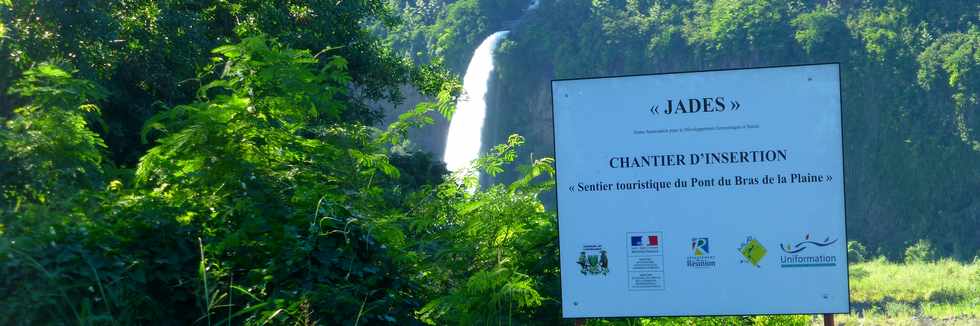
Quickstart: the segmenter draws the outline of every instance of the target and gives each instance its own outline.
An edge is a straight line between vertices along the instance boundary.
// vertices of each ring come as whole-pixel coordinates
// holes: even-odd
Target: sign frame
[[[845,132],[844,100],[843,87],[844,82],[841,62],[832,61],[815,63],[761,66],[738,68],[730,68],[665,72],[658,73],[630,74],[572,78],[552,79],[549,86],[551,101],[553,152],[555,156],[555,184],[558,188],[561,172],[557,163],[559,159],[558,154],[559,140],[557,135],[556,96],[556,83],[568,81],[612,79],[620,78],[688,74],[718,72],[759,70],[765,69],[803,67],[829,65],[836,65],[837,75],[837,86],[840,134],[841,201],[843,230],[842,238],[843,254],[842,261],[846,285],[847,303],[847,309],[827,311],[819,309],[795,311],[791,312],[720,314],[707,313],[703,314],[667,314],[645,315],[641,314],[633,315],[573,316],[567,316],[564,302],[560,307],[563,319],[596,318],[671,317],[753,316],[768,315],[824,315],[824,321],[833,320],[833,314],[849,314],[851,305],[850,275],[848,265],[847,246],[849,230],[847,224],[847,199],[846,190],[847,160],[845,147],[846,143]],[[557,234],[559,249],[559,299],[563,300],[566,289],[565,271],[562,270],[562,263],[567,255],[562,253],[561,246],[561,231]],[[556,224],[560,230],[561,218],[560,205],[562,188],[556,190]]]

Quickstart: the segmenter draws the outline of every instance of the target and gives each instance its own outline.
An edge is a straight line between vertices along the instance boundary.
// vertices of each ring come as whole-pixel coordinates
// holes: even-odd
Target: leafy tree
[[[524,177],[508,186],[498,184],[481,191],[472,190],[477,184],[476,175],[471,172],[460,176],[466,181],[460,184],[453,178],[438,186],[417,194],[419,205],[412,209],[417,212],[410,221],[411,236],[417,240],[415,249],[426,267],[426,273],[420,280],[433,297],[420,311],[422,320],[434,324],[450,323],[471,324],[558,321],[554,305],[550,303],[552,315],[541,315],[538,309],[557,293],[542,293],[540,289],[547,289],[558,280],[555,217],[545,210],[538,198],[539,194],[553,186],[552,176],[554,172],[551,159],[541,159],[524,168]],[[515,161],[517,148],[524,140],[520,136],[512,135],[507,143],[496,146],[490,154],[476,162],[476,167],[492,175],[503,171],[504,166]]]
[[[103,153],[105,145],[101,138],[88,128],[88,118],[96,118],[99,108],[90,103],[104,97],[106,92],[91,82],[74,78],[72,69],[49,63],[42,63],[26,71],[23,78],[16,82],[8,92],[30,99],[13,112],[13,117],[0,125],[0,192],[0,253],[4,258],[0,263],[0,269],[5,276],[0,283],[0,287],[8,296],[5,316],[0,321],[6,324],[52,322],[58,315],[66,320],[82,321],[82,314],[72,306],[76,304],[67,294],[74,282],[56,279],[56,275],[65,272],[84,278],[85,270],[63,271],[58,267],[81,262],[71,255],[80,251],[78,244],[58,249],[57,242],[78,237],[64,237],[64,224],[85,222],[86,212],[91,205],[84,193],[103,186]],[[49,257],[34,259],[31,254],[45,252]],[[83,306],[91,308],[92,300],[79,300]],[[42,309],[52,312],[56,315],[42,313]]]
[[[2,130],[3,152],[23,152],[13,157],[45,187],[4,182],[5,199],[0,267],[6,276],[0,285],[16,304],[3,307],[3,313],[21,323],[170,322],[175,324],[212,323],[324,322],[411,323],[420,304],[415,297],[419,286],[409,273],[399,273],[409,266],[394,218],[401,207],[388,185],[399,184],[400,171],[391,164],[385,144],[403,139],[404,127],[383,132],[346,119],[350,79],[345,59],[336,55],[291,49],[265,37],[255,37],[214,49],[216,67],[222,67],[222,77],[201,87],[195,102],[170,109],[149,120],[144,133],[157,135],[159,141],[141,160],[133,178],[124,175],[108,184],[79,183],[77,192],[58,192],[88,168],[101,162],[97,135],[88,130],[77,107],[90,95],[101,95],[96,87],[48,64],[28,72],[15,90],[36,102],[20,110],[11,130]],[[400,125],[424,124],[427,112],[451,105],[455,88],[443,88],[441,103],[421,105],[416,115],[406,115]],[[62,130],[64,135],[31,132],[36,125]],[[67,160],[49,168],[31,166],[55,159]],[[29,147],[27,140],[51,145]],[[407,183],[406,193],[420,185]]]
[[[275,317],[282,321],[303,319],[305,314],[323,322],[338,323],[356,316],[366,322],[396,321],[411,313],[414,303],[406,294],[413,292],[411,281],[395,272],[398,266],[369,231],[387,210],[374,179],[399,175],[378,143],[373,140],[370,129],[341,119],[349,106],[339,99],[347,90],[346,60],[338,56],[314,55],[308,51],[288,49],[259,37],[244,39],[241,43],[215,48],[224,69],[222,78],[200,88],[201,101],[171,109],[151,120],[147,126],[167,133],[142,159],[136,174],[137,182],[183,211],[176,219],[200,227],[202,240],[202,278],[210,278],[201,296],[212,301],[231,297],[233,291],[244,292],[244,301],[263,308],[251,311],[246,321]],[[207,302],[205,316],[223,317],[217,305],[236,305],[230,301]],[[318,60],[329,61],[319,69]]]
[[[375,28],[379,33],[384,35],[393,48],[407,54],[418,62],[430,62],[443,63],[449,68],[460,73],[464,71],[473,51],[483,39],[496,31],[509,29],[524,12],[530,2],[523,0],[461,0],[457,1],[437,0],[401,1],[396,5],[401,9],[400,20],[405,24],[391,30],[380,28]]]
[[[51,63],[43,63],[25,72],[24,77],[9,90],[10,94],[30,99],[27,103],[14,111],[14,117],[0,126],[0,179],[5,181],[0,185],[1,205],[2,210],[17,212],[22,202],[44,203],[55,202],[65,196],[69,196],[78,190],[100,186],[103,169],[102,154],[106,146],[102,139],[88,128],[88,119],[102,121],[98,118],[99,108],[91,103],[106,97],[105,91],[93,83],[72,77],[73,70],[63,68]]]
[[[792,31],[789,25],[790,17],[797,15],[804,5],[799,1],[775,1],[763,0],[749,1],[721,0],[719,1],[698,1],[693,4],[694,12],[692,19],[684,26],[687,38],[706,63],[723,63],[722,66],[732,65],[729,60],[744,60],[736,63],[741,65],[754,64],[761,61],[763,56],[787,57],[795,48],[786,46],[793,43],[784,42]]]
[[[220,71],[201,75],[201,70],[209,66],[210,50],[223,44],[238,42],[244,38],[263,33],[292,48],[318,52],[331,45],[336,46],[333,52],[347,59],[352,85],[357,91],[346,94],[350,109],[345,111],[347,119],[370,125],[380,122],[380,110],[367,104],[371,100],[386,100],[398,103],[402,98],[400,86],[412,83],[423,95],[436,96],[440,87],[432,87],[432,78],[438,78],[438,84],[451,80],[449,73],[430,73],[441,68],[430,65],[418,66],[385,46],[366,26],[372,21],[387,29],[398,21],[382,0],[352,1],[306,1],[278,2],[258,1],[210,2],[145,0],[135,1],[56,1],[16,0],[0,2],[0,20],[5,35],[0,40],[0,91],[9,88],[8,81],[17,80],[22,72],[33,65],[48,60],[65,60],[77,67],[80,76],[104,87],[110,93],[99,102],[109,129],[99,130],[109,146],[112,161],[122,166],[133,166],[150,145],[140,141],[140,130],[146,120],[167,108],[194,101],[198,88],[218,77]],[[18,105],[13,98],[0,97],[0,117]]]
[[[937,84],[941,87],[945,80],[946,92],[951,93],[956,129],[960,139],[975,151],[980,151],[980,139],[974,134],[975,126],[980,126],[980,115],[976,114],[980,106],[980,68],[980,28],[973,26],[967,33],[952,33],[941,36],[931,44],[919,55],[918,60],[921,67],[918,72],[919,82],[925,89],[930,89]]]
[[[843,20],[840,15],[839,8],[832,6],[819,6],[808,12],[802,13],[794,18],[791,22],[795,29],[795,38],[797,42],[808,55],[817,58],[838,58],[842,57],[846,54],[845,50],[837,45],[839,35],[847,34],[847,28]]]

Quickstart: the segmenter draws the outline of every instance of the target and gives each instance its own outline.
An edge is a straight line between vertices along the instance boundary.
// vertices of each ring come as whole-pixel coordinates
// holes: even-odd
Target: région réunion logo
[[[690,268],[695,268],[699,269],[712,268],[717,264],[713,255],[710,255],[710,251],[709,238],[705,237],[697,237],[691,239],[691,251],[692,255],[687,257],[686,262],[686,266]]]

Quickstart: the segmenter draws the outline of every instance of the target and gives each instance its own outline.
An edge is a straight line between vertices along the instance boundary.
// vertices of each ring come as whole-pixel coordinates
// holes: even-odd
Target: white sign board
[[[721,315],[814,313],[848,313],[849,305],[846,248],[839,68],[837,64],[799,66],[552,81],[556,158],[563,317],[598,317]]]

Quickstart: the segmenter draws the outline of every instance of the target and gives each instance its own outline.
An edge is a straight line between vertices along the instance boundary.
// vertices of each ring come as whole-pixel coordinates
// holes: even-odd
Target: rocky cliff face
[[[532,81],[524,81],[518,82],[506,80],[499,76],[494,79],[488,95],[488,107],[487,122],[484,131],[485,147],[506,142],[508,136],[512,134],[519,134],[525,137],[527,143],[520,150],[521,162],[526,163],[541,157],[553,157],[554,153],[552,108],[550,88],[550,78],[546,76],[538,76]],[[519,88],[515,88],[517,84],[530,85]]]
[[[416,149],[431,153],[433,158],[437,160],[441,159],[444,152],[449,125],[449,121],[436,112],[431,112],[430,115],[436,123],[422,128],[411,129],[408,134],[409,141]],[[404,101],[398,105],[388,102],[378,102],[372,103],[373,106],[381,108],[384,116],[380,127],[384,128],[388,125],[397,120],[399,115],[410,110],[414,109],[417,104],[426,101],[434,101],[434,99],[422,96],[413,88],[405,85],[401,90],[405,97]]]
[[[488,106],[486,123],[484,129],[484,152],[497,144],[505,143],[510,135],[517,134],[525,137],[526,143],[519,150],[517,164],[528,164],[537,159],[545,157],[554,157],[554,143],[551,86],[552,75],[541,70],[527,75],[523,75],[519,81],[497,74],[494,78],[487,95]],[[511,182],[520,176],[518,172],[511,169],[486,182]],[[542,202],[549,207],[554,207],[555,199],[553,190],[542,195]]]

